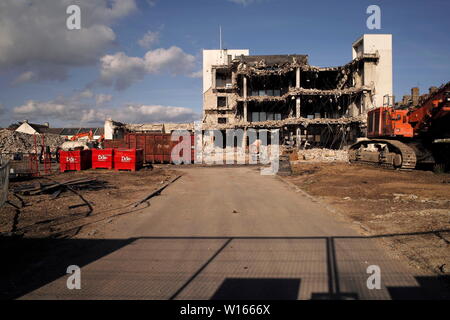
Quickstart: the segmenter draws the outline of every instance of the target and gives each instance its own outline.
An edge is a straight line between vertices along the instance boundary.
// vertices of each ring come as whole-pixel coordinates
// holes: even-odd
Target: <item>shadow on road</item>
[[[0,265],[0,299],[10,299],[17,298],[25,294],[66,275],[66,270],[69,265],[77,265],[81,267],[99,259],[129,244],[135,240],[100,240],[78,239],[42,239],[6,237],[0,237],[0,250],[2,257],[2,262]]]
[[[301,279],[288,279],[252,278],[248,279],[236,278],[227,278],[220,286],[210,300],[297,300]]]
[[[172,240],[176,241],[199,240],[224,240],[218,249],[208,253],[208,257],[166,298],[170,299],[183,298],[182,293],[214,262],[228,249],[233,247],[233,244],[250,240],[256,243],[264,241],[263,248],[282,241],[315,241],[326,264],[326,276],[328,287],[327,292],[312,292],[311,299],[357,299],[362,298],[359,294],[342,287],[348,278],[354,276],[367,278],[368,274],[351,274],[352,270],[358,270],[348,264],[354,263],[357,252],[352,256],[352,250],[363,252],[367,251],[363,240],[376,238],[420,235],[430,233],[449,233],[450,230],[440,230],[425,233],[395,234],[370,236],[336,237],[171,237],[141,237],[137,238],[100,240],[94,239],[41,239],[6,237],[0,237],[0,251],[2,255],[2,262],[0,266],[0,299],[16,299],[67,275],[66,270],[69,265],[86,266],[138,241],[149,241]],[[224,275],[224,279],[209,299],[233,299],[284,300],[297,299],[299,290],[305,279],[297,278],[250,277],[252,278],[237,277],[233,273]],[[415,278],[417,286],[391,286],[385,285],[391,299],[450,299],[450,279],[448,275]],[[153,259],[161,259],[165,252],[161,253]],[[269,260],[270,265],[277,264],[276,260]],[[339,270],[342,266],[347,269],[342,274]],[[308,242],[304,248],[310,248]],[[299,254],[292,251],[292,255]],[[345,258],[341,257],[345,253]]]

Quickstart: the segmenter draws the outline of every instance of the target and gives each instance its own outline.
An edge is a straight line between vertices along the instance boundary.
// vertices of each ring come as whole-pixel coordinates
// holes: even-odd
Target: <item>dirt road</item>
[[[92,230],[87,229],[73,240],[41,240],[56,256],[39,262],[40,279],[22,288],[19,296],[26,299],[212,299],[387,299],[444,297],[436,289],[433,278],[417,276],[401,259],[388,255],[377,245],[376,240],[359,235],[348,222],[338,220],[326,208],[303,195],[275,176],[261,176],[257,167],[237,167],[233,168],[184,168],[184,176],[150,201],[150,207],[139,213],[123,216],[101,227],[93,238],[87,236]],[[81,266],[81,290],[68,290],[66,270],[69,265]],[[369,266],[377,266],[381,272],[381,289],[368,289],[367,283]],[[25,239],[23,246],[35,245],[36,240]],[[34,274],[29,270],[23,277]]]

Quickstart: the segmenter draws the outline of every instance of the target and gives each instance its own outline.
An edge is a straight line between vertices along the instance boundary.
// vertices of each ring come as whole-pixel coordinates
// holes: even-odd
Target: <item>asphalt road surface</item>
[[[417,277],[404,261],[385,252],[375,239],[363,237],[348,223],[338,218],[319,203],[296,191],[276,176],[262,176],[256,167],[194,168],[183,168],[184,176],[164,190],[161,195],[150,200],[150,206],[143,212],[126,215],[105,226],[103,233],[106,239],[71,239],[71,252],[63,255],[55,261],[40,282],[20,297],[26,299],[387,299],[432,298],[435,293],[427,285],[431,278]],[[81,289],[68,290],[66,284],[69,275],[65,271],[69,265],[81,266]],[[374,270],[380,273],[380,288],[369,289],[367,282]],[[376,286],[377,282],[372,276],[370,283]]]

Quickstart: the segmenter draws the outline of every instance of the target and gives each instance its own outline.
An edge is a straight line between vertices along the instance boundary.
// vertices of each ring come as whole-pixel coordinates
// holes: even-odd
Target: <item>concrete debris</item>
[[[35,136],[27,134],[6,129],[2,129],[4,130],[0,130],[0,153],[37,153],[41,153],[42,138],[41,134]],[[45,145],[50,147],[50,152],[55,152],[58,147],[65,141],[65,138],[55,134],[45,134],[45,139],[44,141]],[[36,144],[37,148],[35,148],[35,138],[36,140]]]
[[[127,124],[112,120],[113,119],[107,119],[105,122],[105,139],[108,140],[117,139],[118,136],[122,136],[126,133],[171,133],[174,131],[194,131],[194,123],[159,123],[137,124]]]
[[[290,62],[275,64],[276,68],[272,65],[267,65],[263,59],[257,63],[249,64],[241,60],[236,60],[237,66],[237,74],[249,76],[256,75],[256,76],[267,75],[282,75],[294,71],[298,66],[303,71],[315,72],[328,71],[342,71],[345,73],[352,71],[357,70],[364,61],[373,61],[378,62],[380,56],[378,52],[371,54],[364,54],[354,59],[345,65],[333,67],[320,67],[309,65],[307,59],[300,59],[301,61],[294,59]],[[251,58],[253,56],[246,56],[244,60]]]
[[[361,87],[355,87],[342,89],[326,90],[311,89],[297,88],[291,88],[288,93],[287,95],[291,96],[304,95],[332,95],[336,96],[347,95],[357,94],[365,91],[369,92],[373,89],[367,86],[363,86]]]
[[[219,130],[241,128],[262,128],[273,129],[280,128],[287,125],[301,125],[305,127],[309,125],[348,125],[354,123],[362,125],[366,122],[366,116],[358,116],[356,117],[326,118],[319,118],[311,119],[302,117],[298,118],[287,118],[283,120],[274,120],[255,122],[246,122],[242,121],[237,123],[231,124],[203,124],[203,129],[205,130],[209,129],[213,130],[214,129]]]
[[[279,158],[279,169],[277,173],[279,175],[283,176],[287,176],[292,175],[292,169],[290,164],[289,157],[285,155],[281,155]]]
[[[62,150],[67,151],[78,149],[80,149],[87,150],[92,148],[93,147],[93,143],[85,141],[65,141],[65,142],[60,145],[62,146],[60,146]]]
[[[348,153],[346,150],[342,150],[324,149],[316,148],[314,149],[307,149],[298,151],[298,157],[300,161],[319,162],[348,162]]]
[[[281,75],[294,70],[298,67],[302,67],[308,65],[308,57],[305,55],[269,55],[259,56],[255,55],[253,56],[241,56],[235,60],[237,71],[238,74],[251,75]]]
[[[125,127],[129,132],[164,132],[164,125],[162,124],[126,124]]]
[[[155,123],[153,124],[124,124],[125,127],[128,132],[140,132],[171,133],[172,131],[181,130],[191,131],[195,128],[193,123]]]
[[[300,96],[333,96],[338,97],[346,95],[357,95],[366,92],[371,92],[373,89],[367,86],[363,86],[361,87],[347,88],[343,89],[325,90],[312,89],[298,88],[290,88],[288,92],[281,96],[258,96],[238,97],[236,100],[240,102],[249,101],[257,102],[278,101],[286,101],[289,97]]]
[[[182,130],[189,131],[193,131],[194,129],[194,123],[164,123],[164,132],[166,133],[170,133],[173,131]]]
[[[407,194],[395,193],[393,194],[394,198],[394,201],[414,201],[418,199],[418,196],[417,196],[413,194]]]

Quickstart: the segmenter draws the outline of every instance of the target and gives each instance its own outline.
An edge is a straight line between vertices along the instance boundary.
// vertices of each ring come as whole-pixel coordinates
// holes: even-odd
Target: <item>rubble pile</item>
[[[32,135],[5,129],[0,130],[0,153],[35,153],[35,137]],[[65,140],[65,138],[58,135],[52,134],[45,134],[45,145],[50,147],[50,152],[55,152],[56,148],[60,146]],[[37,153],[41,152],[42,136],[38,135],[36,137]]]
[[[306,161],[315,162],[348,162],[348,154],[347,150],[341,150],[325,149],[316,148],[312,149],[298,150],[298,157],[300,161],[302,160]]]
[[[356,124],[363,125],[366,121],[367,116],[357,116],[355,117],[327,118],[319,118],[311,119],[302,117],[300,118],[288,118],[281,120],[271,120],[255,122],[243,122],[243,121],[235,123],[220,124],[212,123],[203,124],[202,130],[223,130],[227,129],[248,128],[264,128],[269,129],[280,128],[287,125],[301,125],[306,127],[309,125],[318,125],[322,124],[331,125],[345,125]]]
[[[362,87],[347,88],[343,89],[323,90],[315,89],[293,88],[289,88],[288,92],[281,96],[258,96],[238,97],[237,100],[241,102],[246,101],[255,101],[259,102],[270,101],[284,101],[290,97],[295,96],[306,95],[310,96],[317,95],[315,96],[330,95],[334,95],[335,97],[339,97],[346,94],[351,95],[355,95],[365,91],[372,91],[372,88],[368,86],[360,86]]]

